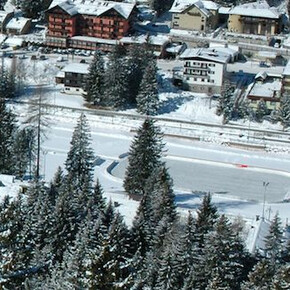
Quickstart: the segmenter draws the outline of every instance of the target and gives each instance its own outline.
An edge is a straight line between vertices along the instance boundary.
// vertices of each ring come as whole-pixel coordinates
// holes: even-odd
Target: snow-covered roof
[[[53,0],[49,8],[51,9],[57,6],[61,7],[66,12],[71,15],[81,14],[88,15],[93,15],[98,16],[103,14],[111,9],[113,9],[126,19],[129,17],[132,11],[136,4],[130,3],[124,3],[107,1],[89,0]]]
[[[232,46],[234,47],[228,46],[229,45],[222,43],[218,43],[212,42],[209,44],[209,48],[211,48],[215,50],[232,56],[233,57],[238,55],[239,53],[239,47],[237,46]]]
[[[7,37],[7,35],[1,34],[0,35],[0,44],[1,42],[2,44],[3,40],[4,42]]]
[[[219,6],[219,5],[212,1],[194,0],[175,0],[170,10],[170,12],[175,13],[181,13],[187,9],[192,6],[196,6],[202,13],[206,15],[210,15],[210,10],[218,10]]]
[[[31,19],[22,17],[18,17],[16,18],[12,18],[8,23],[6,26],[6,29],[9,29],[22,30],[29,21],[31,21]]]
[[[280,80],[274,80],[270,82],[259,83],[255,83],[251,90],[249,94],[251,96],[261,97],[268,98],[273,98],[275,94],[275,92],[280,92],[282,87],[282,81]]]
[[[262,78],[264,80],[268,78],[268,77],[274,79],[282,79],[282,75],[277,73],[273,73],[264,71],[260,71],[257,75],[256,73],[255,79]]]
[[[0,22],[1,24],[4,20],[5,22],[5,20],[10,13],[11,15],[11,12],[4,11],[0,10]]]
[[[265,71],[261,71],[255,76],[255,80],[256,80],[251,89],[248,95],[254,97],[259,97],[272,98],[275,96],[275,92],[280,92],[282,88],[282,75],[280,74],[275,74],[269,73]],[[258,79],[262,79],[262,83],[261,81],[257,81]]]
[[[63,71],[59,71],[56,76],[56,78],[64,78],[65,76],[65,72]]]
[[[229,7],[220,7],[218,10],[219,14],[229,14],[229,11],[232,9]]]
[[[259,17],[264,18],[277,19],[279,18],[281,14],[278,10],[278,9],[274,7],[270,7],[268,3],[265,1],[260,1],[256,2],[248,3],[233,7],[229,12],[229,14],[241,15],[244,16]]]
[[[141,35],[137,37],[124,37],[120,39],[120,43],[128,44],[132,44],[134,43],[139,44],[146,43],[147,40],[150,44],[158,46],[161,46],[169,42],[169,37],[165,35],[161,35],[157,34],[159,35],[153,35],[149,36],[149,38],[145,35]]]
[[[24,41],[24,39],[19,37],[10,37],[5,40],[5,44],[9,45],[10,46],[22,46],[22,45]]]
[[[259,57],[262,58],[275,59],[277,56],[277,52],[273,51],[259,51],[258,54]]]
[[[83,74],[87,74],[89,71],[89,64],[83,63],[71,63],[67,65],[62,69],[63,72],[67,72]]]
[[[290,60],[289,60],[286,65],[282,74],[286,76],[290,76]]]
[[[75,36],[70,38],[73,40],[84,41],[85,41],[97,43],[101,43],[115,45],[118,43],[118,40],[110,39],[105,39],[93,37],[85,36]]]
[[[204,48],[200,48],[196,49],[197,48],[191,49],[193,48],[188,48],[180,55],[180,59],[202,59],[214,62],[221,63],[227,63],[230,59],[230,55],[226,53],[219,51],[215,49]]]

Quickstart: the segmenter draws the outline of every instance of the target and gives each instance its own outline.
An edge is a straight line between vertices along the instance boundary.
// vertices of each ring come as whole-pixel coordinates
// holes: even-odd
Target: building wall
[[[61,9],[57,8],[56,7],[53,11],[48,14],[48,31],[47,35],[49,36],[60,37],[71,37],[75,35],[76,33],[77,19],[74,15],[73,17],[66,13]]]
[[[206,31],[207,29],[207,18],[204,14],[200,12],[200,10],[195,7],[191,8],[192,9],[187,10],[182,13],[173,13],[172,18],[172,28],[180,29],[193,30],[202,31]]]
[[[231,32],[242,33],[246,34],[269,35],[273,35],[280,32],[281,26],[280,19],[277,20],[273,19],[262,18],[246,16],[236,15],[229,15],[228,24],[228,30]]]
[[[285,75],[283,79],[283,88],[285,92],[290,93],[290,75]]]
[[[204,93],[211,94],[221,93],[223,81],[224,71],[225,73],[226,68],[225,64],[203,60],[184,60],[183,77],[183,88],[187,90]]]
[[[65,75],[63,83],[64,83],[64,92],[66,93],[77,94],[81,94],[84,92],[83,87],[84,86],[87,75],[87,74],[78,73],[72,72],[65,72]]]
[[[64,12],[61,8],[56,7],[56,8],[48,12],[48,31],[47,35],[53,37],[65,38],[69,38],[77,35],[101,38],[106,39],[119,39],[126,35],[130,27],[130,19],[125,19],[120,16],[115,10],[111,10],[104,14],[98,17],[91,15],[76,15],[72,17]]]
[[[241,21],[240,20],[240,15],[229,15],[228,22],[228,31],[232,32],[241,33],[242,33],[243,30]]]
[[[219,19],[217,11],[213,10],[209,11],[211,12],[211,16],[208,17],[200,11],[197,7],[193,6],[193,7],[181,13],[173,13],[172,16],[172,28],[190,30],[204,31],[208,31],[210,29],[214,29],[217,27]]]

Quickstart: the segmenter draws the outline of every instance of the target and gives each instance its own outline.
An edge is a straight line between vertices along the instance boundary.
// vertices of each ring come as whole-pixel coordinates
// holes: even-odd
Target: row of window
[[[198,81],[210,83],[214,83],[214,80],[210,79],[202,78],[190,77],[186,77],[186,80],[192,80],[196,82]]]
[[[185,69],[185,73],[187,74],[191,74],[206,75],[211,74],[211,75],[215,74],[215,71],[208,71],[193,69]]]
[[[195,66],[204,67],[204,68],[209,67],[213,67],[217,66],[213,63],[208,63],[194,62],[186,61],[185,63],[185,67]]]

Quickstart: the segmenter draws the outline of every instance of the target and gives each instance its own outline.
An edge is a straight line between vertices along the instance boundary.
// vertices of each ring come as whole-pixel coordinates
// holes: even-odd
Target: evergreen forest
[[[104,192],[99,181],[93,179],[94,153],[91,147],[90,130],[86,116],[82,114],[79,118],[73,133],[64,168],[58,168],[54,178],[48,185],[35,178],[25,195],[21,194],[15,199],[5,197],[0,205],[0,234],[1,256],[0,263],[1,289],[100,289],[106,290],[123,289],[187,290],[192,289],[242,289],[289,289],[290,285],[289,275],[290,267],[289,246],[284,239],[281,222],[277,213],[271,223],[269,233],[265,240],[265,248],[253,255],[246,250],[240,224],[219,213],[212,201],[210,193],[200,193],[203,199],[197,211],[189,212],[185,217],[177,211],[172,179],[165,164],[161,159],[164,149],[161,132],[152,119],[147,118],[139,129],[132,143],[129,153],[129,162],[124,183],[127,194],[138,194],[141,198],[135,217],[130,228],[124,221],[115,204],[104,197]],[[8,161],[17,169],[13,154],[5,154],[6,158],[0,164],[2,173]],[[25,134],[12,126],[11,133],[12,139],[3,150],[9,150],[15,136]],[[14,119],[6,107],[7,123]]]

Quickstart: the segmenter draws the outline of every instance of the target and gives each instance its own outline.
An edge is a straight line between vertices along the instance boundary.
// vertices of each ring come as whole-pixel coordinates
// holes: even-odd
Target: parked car
[[[46,60],[46,56],[44,55],[40,55],[39,59],[42,60]]]
[[[62,56],[59,56],[56,61],[58,62],[62,62],[66,59]]]

